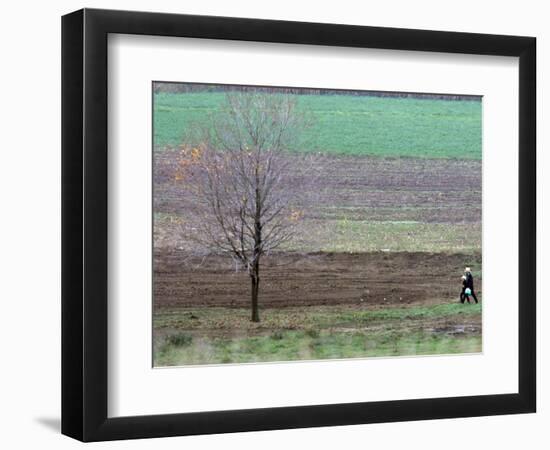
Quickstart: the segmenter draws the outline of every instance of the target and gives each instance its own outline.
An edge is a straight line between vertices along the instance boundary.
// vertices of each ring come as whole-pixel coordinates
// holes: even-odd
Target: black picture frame
[[[92,441],[342,425],[536,412],[536,67],[536,38],[527,37],[402,29],[234,18],[84,9],[62,17],[62,433],[83,441]],[[107,36],[111,33],[299,44],[507,56],[519,57],[519,286],[519,392],[491,395],[287,407],[107,418],[108,385],[107,374],[107,253],[108,248],[107,211]]]

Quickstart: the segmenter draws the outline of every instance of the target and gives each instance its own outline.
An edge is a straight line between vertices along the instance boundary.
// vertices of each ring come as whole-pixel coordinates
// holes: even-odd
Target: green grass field
[[[316,151],[346,155],[366,155],[394,157],[481,159],[481,122],[482,106],[480,101],[464,100],[442,100],[336,95],[297,95],[299,105],[313,115],[314,125],[306,131],[303,143],[295,150]],[[218,111],[224,100],[225,93],[161,93],[154,94],[154,145],[158,149],[179,145],[189,126],[207,119],[209,114]]]
[[[372,309],[357,309],[341,307],[319,307],[272,309],[264,312],[265,321],[257,325],[248,320],[249,310],[221,308],[169,310],[155,316],[154,327],[158,334],[155,340],[155,366],[161,366],[303,360],[390,356],[403,356],[437,354],[473,353],[481,351],[481,333],[471,332],[479,328],[481,305],[442,304]]]
[[[472,253],[478,251],[481,247],[481,224],[432,223],[392,221],[365,221],[341,219],[339,220],[309,221],[307,225],[309,232],[305,245],[295,244],[290,248],[294,250],[309,251],[313,249],[328,252],[348,252],[383,251],[461,252]]]
[[[341,252],[352,253],[379,251],[439,252],[476,254],[481,248],[481,223],[428,223],[416,221],[377,221],[340,219],[326,218],[327,219],[305,220],[301,226],[305,237],[281,246],[282,250],[288,251],[311,252]],[[155,225],[157,229],[157,239],[161,233],[177,232],[183,220],[180,215],[159,213],[155,215]],[[185,242],[179,246],[185,246]],[[193,245],[193,241],[187,245]]]

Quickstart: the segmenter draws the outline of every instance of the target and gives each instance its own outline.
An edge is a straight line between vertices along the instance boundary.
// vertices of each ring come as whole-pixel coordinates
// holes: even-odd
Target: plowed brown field
[[[399,305],[440,303],[446,300],[457,300],[460,289],[459,276],[465,265],[481,265],[481,255],[406,252],[400,253],[373,252],[357,254],[341,253],[322,253],[303,255],[283,254],[264,258],[261,276],[261,306],[266,307],[337,305]],[[186,257],[186,253],[179,251],[165,251],[156,253],[157,262],[154,278],[155,307],[202,306],[246,307],[250,300],[249,276],[243,271],[236,272],[226,258],[212,256],[204,259]],[[481,287],[478,280],[477,291]]]

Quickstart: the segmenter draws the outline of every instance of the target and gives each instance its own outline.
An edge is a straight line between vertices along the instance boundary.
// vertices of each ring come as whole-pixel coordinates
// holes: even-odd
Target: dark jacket
[[[466,276],[466,287],[470,288],[473,292],[474,289],[474,286],[473,277],[471,273],[467,273]]]

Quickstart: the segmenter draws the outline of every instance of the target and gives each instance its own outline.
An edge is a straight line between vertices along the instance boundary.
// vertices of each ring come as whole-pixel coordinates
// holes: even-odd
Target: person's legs
[[[475,293],[473,289],[472,288],[471,293],[474,299],[476,304],[478,303],[478,300]]]
[[[464,303],[465,299],[465,291],[463,287],[460,294],[460,302],[463,303]]]

